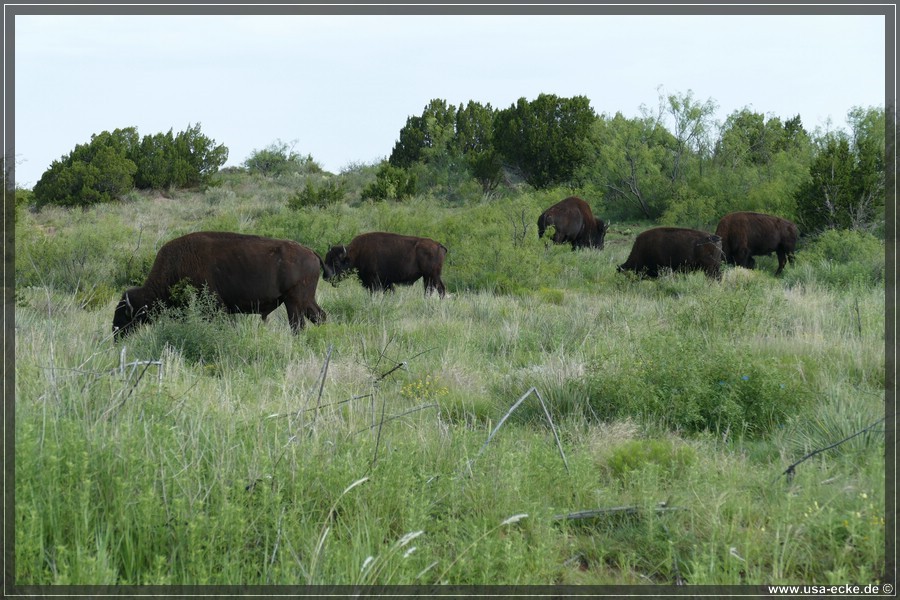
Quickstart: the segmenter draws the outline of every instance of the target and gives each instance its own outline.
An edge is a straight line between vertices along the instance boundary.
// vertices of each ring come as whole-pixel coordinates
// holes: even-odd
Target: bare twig
[[[885,417],[883,417],[861,430],[839,441],[828,446],[809,453],[798,461],[790,465],[781,475],[786,475],[789,484],[791,482],[795,473],[795,467],[796,467],[810,458],[820,453],[833,448],[846,442],[864,433],[868,432],[881,422],[885,421]]]
[[[379,448],[382,429],[382,427],[385,421],[384,413],[385,413],[386,400],[384,398],[382,401],[381,417],[379,421],[376,425],[373,425],[373,427],[377,427],[377,432],[374,452],[372,461],[369,467],[369,472],[374,467],[377,461],[377,457]]]
[[[149,368],[152,363],[151,361],[146,361],[143,369],[137,379],[119,403],[108,409],[100,416],[101,420],[105,419],[112,413],[122,407],[133,392]]]
[[[291,417],[307,412],[329,407],[341,405],[352,401],[370,397],[374,394],[365,394],[361,395],[355,396],[344,400],[299,410],[295,412],[277,414],[273,414],[266,417],[268,419]]]
[[[497,425],[492,431],[478,453],[474,458],[467,462],[467,468],[471,471],[471,466],[482,454],[491,440],[510,415],[532,394],[536,395],[540,402],[551,427],[555,439],[566,468],[569,473],[568,463],[554,425],[546,406],[536,387],[532,387],[518,399],[501,419]]]
[[[400,418],[404,416],[430,408],[438,407],[437,402],[416,407],[403,412],[396,415],[392,415],[387,417],[382,416],[382,420],[378,423],[372,425],[357,431],[350,435],[356,435],[370,430],[383,424]]]
[[[545,402],[539,392],[534,387],[533,389],[535,394],[538,398],[544,411],[544,413],[549,423],[558,448],[564,463],[567,473],[570,472],[567,460],[560,440],[557,431]]]
[[[622,506],[609,508],[586,510],[565,514],[555,515],[552,519],[557,521],[566,520],[582,520],[613,515],[626,515],[637,514],[647,509],[637,506]],[[674,511],[687,510],[683,507],[673,507],[666,505],[654,507],[653,511],[657,513],[672,512]]]
[[[320,384],[317,399],[316,411],[313,417],[313,425],[316,421],[318,416],[318,410],[319,410],[326,377],[333,349],[333,345],[329,345],[324,363],[320,373]],[[295,416],[299,416],[303,411],[298,410]]]

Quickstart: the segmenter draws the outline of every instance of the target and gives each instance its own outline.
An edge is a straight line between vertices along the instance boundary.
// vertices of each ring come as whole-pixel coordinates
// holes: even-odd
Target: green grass
[[[884,271],[871,238],[857,242],[860,252],[837,257],[832,239],[804,254],[777,279],[764,258],[758,270],[726,269],[721,284],[694,273],[640,281],[615,272],[643,224],[613,224],[602,252],[548,246],[532,225],[521,239],[521,211],[529,224],[561,193],[530,193],[453,205],[419,198],[403,204],[340,204],[297,211],[286,207],[292,188],[261,179],[230,178],[217,188],[169,199],[137,195],[121,205],[71,212],[54,209],[19,216],[16,269],[16,582],[20,584],[664,584],[873,583],[884,578],[884,436],[879,428],[800,464],[792,481],[780,474],[790,463],[862,429],[884,415]],[[373,297],[351,278],[335,286],[320,282],[317,297],[329,320],[292,336],[283,309],[262,323],[258,316],[211,317],[198,305],[141,329],[124,342],[125,362],[159,360],[163,364],[120,369],[123,347],[109,339],[113,309],[124,287],[142,279],[160,244],[191,229],[220,228],[296,239],[320,252],[365,230],[381,229],[432,236],[450,248],[444,274],[449,298],[424,298],[421,284]],[[523,402],[481,452],[489,435],[517,399],[534,386],[545,400],[564,449],[568,471],[536,396]],[[581,520],[557,518],[580,510],[637,507]]]

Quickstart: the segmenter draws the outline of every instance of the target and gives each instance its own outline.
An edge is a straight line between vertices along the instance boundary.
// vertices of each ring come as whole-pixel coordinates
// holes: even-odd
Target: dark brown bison
[[[552,240],[556,243],[571,243],[573,250],[580,247],[603,248],[608,225],[600,219],[595,218],[588,204],[580,198],[573,196],[564,199],[543,212],[538,219],[538,232],[539,238],[543,237],[545,231],[552,225],[555,230]]]
[[[441,273],[447,248],[432,239],[381,232],[372,232],[358,235],[347,245],[332,246],[325,256],[325,264],[332,273],[325,276],[326,280],[335,279],[355,270],[362,284],[373,293],[377,290],[393,291],[394,284],[410,285],[422,277],[426,296],[436,289],[441,298],[445,296],[445,286],[441,279]]]
[[[774,275],[780,275],[787,261],[794,262],[794,253],[799,235],[798,227],[792,222],[776,216],[752,212],[734,212],[724,216],[718,223],[716,234],[721,237],[725,259],[728,263],[751,269],[756,265],[753,256],[777,254],[779,265]]]
[[[169,307],[176,303],[172,296],[172,286],[183,281],[197,288],[206,287],[219,301],[223,309],[230,313],[260,314],[263,320],[281,304],[285,305],[289,322],[294,332],[303,327],[305,317],[317,324],[325,319],[325,313],[316,303],[315,296],[320,270],[330,273],[320,256],[311,250],[295,242],[249,235],[221,232],[196,232],[169,241],[160,248],[150,272],[143,286],[131,288],[125,291],[114,312],[113,330],[117,338],[126,335],[135,326],[148,320],[150,307],[157,302]]]
[[[662,268],[669,268],[675,271],[703,270],[710,278],[719,278],[722,256],[721,239],[717,236],[698,230],[670,227],[659,227],[642,232],[636,238],[627,261],[618,267],[619,272],[629,270],[656,278]]]

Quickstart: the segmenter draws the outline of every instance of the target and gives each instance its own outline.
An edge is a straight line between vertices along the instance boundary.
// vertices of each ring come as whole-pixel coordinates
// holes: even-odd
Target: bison
[[[770,255],[773,251],[777,254],[779,265],[774,275],[780,275],[787,261],[794,262],[794,253],[799,235],[798,227],[791,221],[771,215],[752,212],[734,212],[721,217],[715,233],[722,238],[722,244],[726,262],[751,269],[756,265],[753,256]]]
[[[601,219],[595,218],[588,204],[580,198],[573,196],[564,199],[543,212],[538,219],[538,234],[541,239],[546,229],[552,226],[556,229],[552,239],[556,244],[571,243],[573,250],[582,247],[589,247],[603,250],[605,237],[608,227]]]
[[[652,277],[657,277],[661,268],[683,271],[702,270],[711,278],[719,279],[722,250],[720,237],[699,230],[671,227],[658,227],[643,232],[637,236],[627,261],[616,268],[620,272],[629,270]]]
[[[440,297],[445,297],[445,286],[441,279],[441,273],[447,248],[432,239],[381,232],[373,232],[358,235],[347,245],[332,246],[325,256],[325,263],[331,272],[326,278],[336,285],[337,279],[352,271],[356,271],[362,284],[371,292],[378,290],[393,291],[395,284],[410,285],[422,277],[426,296],[436,289]]]
[[[260,314],[263,320],[281,304],[285,305],[289,322],[295,333],[304,326],[304,316],[316,324],[325,320],[325,312],[316,304],[315,295],[320,269],[327,275],[331,272],[317,253],[295,242],[227,232],[195,232],[169,241],[160,248],[144,285],[126,290],[114,312],[113,329],[116,339],[125,336],[136,326],[149,320],[149,309],[156,302],[169,306],[177,304],[172,293],[173,286],[183,281],[197,288],[206,287],[226,312]]]

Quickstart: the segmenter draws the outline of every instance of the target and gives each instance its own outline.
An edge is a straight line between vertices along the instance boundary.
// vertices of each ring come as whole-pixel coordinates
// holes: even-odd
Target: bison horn
[[[124,300],[128,310],[128,315],[133,315],[134,311],[133,307],[130,301],[128,294],[126,293],[124,296]]]

